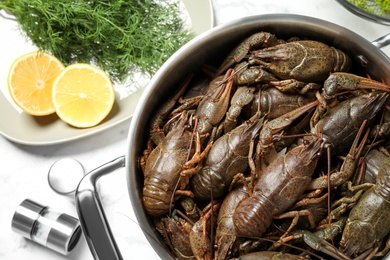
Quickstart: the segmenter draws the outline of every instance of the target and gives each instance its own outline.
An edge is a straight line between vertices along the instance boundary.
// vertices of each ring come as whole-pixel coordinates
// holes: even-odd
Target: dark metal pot
[[[390,84],[390,59],[377,47],[388,43],[378,41],[374,44],[350,30],[323,20],[304,16],[285,14],[272,14],[247,17],[214,28],[200,35],[181,48],[165,63],[155,75],[145,90],[138,104],[131,122],[128,138],[128,149],[125,156],[116,159],[102,166],[88,174],[79,185],[76,195],[77,208],[83,230],[91,251],[96,259],[122,259],[114,240],[104,214],[95,186],[97,179],[101,176],[121,167],[126,167],[129,194],[134,211],[138,221],[151,245],[162,259],[168,259],[173,257],[160,236],[157,232],[151,219],[145,211],[142,201],[143,175],[139,167],[138,160],[143,151],[148,135],[149,121],[156,110],[174,91],[185,76],[189,73],[197,70],[204,64],[218,64],[236,44],[255,32],[264,31],[273,32],[278,38],[287,38],[294,36],[318,40],[340,49],[349,54],[354,64],[354,70],[371,75],[375,79]]]

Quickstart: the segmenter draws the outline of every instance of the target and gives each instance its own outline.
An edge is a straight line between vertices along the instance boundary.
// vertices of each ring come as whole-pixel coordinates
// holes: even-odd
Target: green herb
[[[158,69],[175,51],[192,38],[192,34],[184,26],[179,1],[127,0],[103,0],[99,1],[89,0],[70,1],[66,0],[53,1],[41,0],[0,0],[0,8],[12,13],[15,17],[25,35],[40,49],[51,53],[62,61],[66,65],[76,62],[83,62],[94,63],[109,73],[114,80],[122,81],[138,72],[152,76]]]
[[[373,14],[380,15],[389,15],[390,13],[390,1],[388,0],[349,0],[347,1],[359,8]]]

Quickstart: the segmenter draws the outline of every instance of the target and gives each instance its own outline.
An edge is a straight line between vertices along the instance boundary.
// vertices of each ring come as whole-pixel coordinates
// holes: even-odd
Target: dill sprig
[[[138,72],[152,76],[165,61],[178,49],[193,37],[189,30],[184,28],[184,22],[181,16],[181,9],[178,1],[132,0],[102,0],[98,1],[90,0],[71,1],[67,0],[52,1],[42,0],[1,0],[0,8],[12,13],[18,21],[21,30],[39,49],[50,52],[66,65],[76,62],[84,62],[96,64],[108,73],[113,79],[121,82]]]

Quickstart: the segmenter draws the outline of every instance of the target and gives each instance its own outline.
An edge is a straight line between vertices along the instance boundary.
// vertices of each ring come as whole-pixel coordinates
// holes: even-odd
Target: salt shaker
[[[80,226],[79,220],[67,214],[58,212],[49,207],[44,206],[29,199],[25,199],[17,208],[12,220],[12,229],[24,237],[64,255],[69,254],[74,248],[79,240],[82,232]]]

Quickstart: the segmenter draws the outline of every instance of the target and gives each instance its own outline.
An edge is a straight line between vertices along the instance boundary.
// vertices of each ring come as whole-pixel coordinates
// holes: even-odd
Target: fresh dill
[[[21,30],[39,49],[49,52],[58,58],[66,65],[77,62],[84,62],[96,64],[104,70],[116,81],[122,82],[137,72],[152,76],[158,69],[172,54],[193,37],[191,32],[185,26],[179,1],[175,0],[160,1],[152,0],[81,0],[77,1],[61,0],[54,1],[40,0],[0,0],[0,8],[12,13],[18,22]]]

